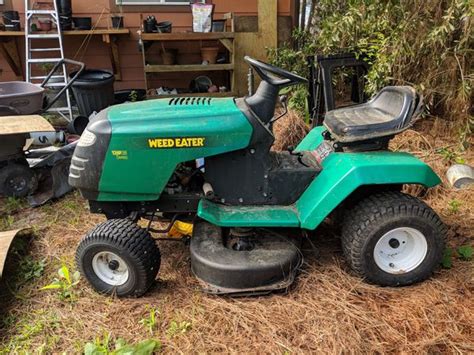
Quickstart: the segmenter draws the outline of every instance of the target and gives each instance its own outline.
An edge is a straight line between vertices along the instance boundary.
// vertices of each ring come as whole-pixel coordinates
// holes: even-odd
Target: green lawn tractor
[[[168,232],[176,221],[193,222],[193,234],[190,239],[191,269],[206,291],[215,294],[259,294],[287,288],[294,280],[303,263],[300,245],[303,236],[314,230],[327,218],[333,218],[340,230],[344,254],[351,269],[370,283],[386,286],[408,285],[428,278],[440,262],[444,246],[445,227],[433,210],[420,200],[401,192],[403,184],[418,184],[429,188],[439,184],[440,180],[430,167],[410,154],[388,150],[388,142],[397,134],[411,126],[421,106],[421,99],[411,87],[385,87],[368,102],[331,111],[326,114],[323,126],[313,128],[296,148],[282,152],[271,151],[274,140],[272,129],[276,103],[285,101],[279,96],[280,90],[288,86],[307,83],[305,78],[246,56],[246,60],[262,80],[255,94],[245,98],[175,97],[113,106],[97,114],[81,137],[72,159],[69,181],[88,200],[92,212],[105,214],[108,220],[98,225],[84,237],[77,250],[76,260],[82,274],[98,292],[123,296],[141,296],[154,282],[160,267],[160,251],[150,232]],[[158,221],[168,228],[155,229],[152,224]],[[141,218],[149,221],[146,228],[137,224]]]

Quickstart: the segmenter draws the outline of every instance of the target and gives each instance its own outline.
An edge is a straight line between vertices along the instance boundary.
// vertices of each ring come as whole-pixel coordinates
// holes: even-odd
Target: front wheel
[[[370,282],[384,286],[399,286],[413,284],[424,280],[429,277],[440,263],[442,258],[446,228],[434,211],[423,202],[412,196],[397,192],[386,192],[372,195],[362,200],[347,213],[344,219],[342,231],[342,243],[345,256],[352,269],[359,275]]]
[[[160,250],[148,232],[129,219],[112,219],[100,224],[87,234],[78,247],[76,254],[76,262],[82,274],[86,278],[96,291],[106,294],[115,294],[119,296],[141,296],[149,289],[154,282],[160,266]]]

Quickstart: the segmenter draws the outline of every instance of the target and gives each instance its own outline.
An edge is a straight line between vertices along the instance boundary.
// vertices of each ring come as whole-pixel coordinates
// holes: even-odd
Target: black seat
[[[329,111],[325,116],[324,125],[335,140],[345,143],[360,141],[396,134],[406,129],[414,122],[413,118],[417,115],[421,103],[416,92],[412,87],[406,86],[389,86],[384,88],[379,92],[368,102],[361,104]]]

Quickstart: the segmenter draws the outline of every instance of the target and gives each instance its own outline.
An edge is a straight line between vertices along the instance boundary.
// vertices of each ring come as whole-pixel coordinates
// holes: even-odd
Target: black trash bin
[[[84,70],[83,72],[72,85],[73,92],[80,114],[83,116],[89,117],[94,111],[98,112],[105,108],[114,104],[114,83],[115,79],[113,74],[109,72],[101,70]],[[72,77],[76,74],[74,72],[69,75]]]

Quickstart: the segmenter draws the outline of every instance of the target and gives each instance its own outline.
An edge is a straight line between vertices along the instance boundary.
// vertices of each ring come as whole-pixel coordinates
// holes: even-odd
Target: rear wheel
[[[82,274],[99,293],[114,294],[118,296],[141,296],[149,289],[154,282],[159,269],[161,260],[159,248],[148,232],[129,219],[112,219],[100,224],[87,234],[78,247],[76,254],[76,262]]]
[[[385,286],[397,286],[413,284],[428,278],[440,263],[444,247],[445,227],[434,211],[423,202],[412,196],[397,192],[386,192],[372,195],[362,200],[347,213],[344,219],[342,234],[342,241],[345,257],[352,268],[356,273],[370,282]]]

